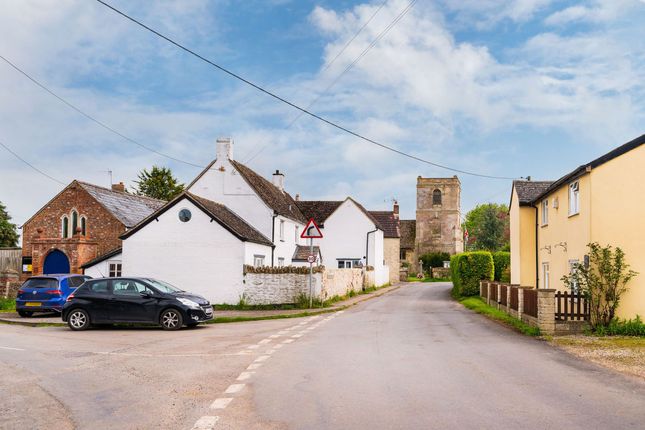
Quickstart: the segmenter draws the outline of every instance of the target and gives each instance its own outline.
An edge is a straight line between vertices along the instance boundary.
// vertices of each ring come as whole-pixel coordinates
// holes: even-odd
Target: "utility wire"
[[[63,185],[67,185],[67,184],[53,177],[36,167],[32,164],[23,158],[8,147],[0,140],[0,146],[2,146],[5,150],[11,154],[16,158],[37,172],[51,180],[59,184]]]
[[[318,96],[307,105],[305,109],[308,110],[312,108],[323,96],[327,94],[332,87],[347,73],[399,22],[412,8],[418,0],[412,0],[386,28],[382,30],[372,42],[327,86]],[[304,111],[300,111],[285,129],[289,129],[304,115]],[[264,144],[257,153],[247,160],[247,163],[251,161],[261,154],[268,146],[268,144]]]
[[[517,179],[512,177],[506,177],[482,174],[451,167],[430,161],[402,151],[371,139],[323,117],[297,105],[230,70],[210,60],[187,47],[144,24],[136,19],[119,10],[102,0],[95,0],[118,14],[170,43],[185,52],[197,58],[236,79],[277,100],[318,120],[346,133],[372,144],[411,159],[436,167],[462,174],[492,179]]]
[[[20,68],[4,56],[0,55],[0,58],[13,68],[42,89],[78,113],[105,129],[127,141],[156,154],[162,156],[171,160],[199,168],[204,168],[204,166],[180,159],[163,153],[153,148],[143,144],[125,135],[89,114],[85,112],[50,89]]]

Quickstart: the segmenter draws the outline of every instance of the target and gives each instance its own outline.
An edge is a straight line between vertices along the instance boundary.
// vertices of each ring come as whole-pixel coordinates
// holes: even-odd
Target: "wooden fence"
[[[489,286],[490,290],[489,295],[490,293],[490,300],[494,302],[496,302],[498,301],[497,292],[497,284],[495,283],[490,283]]]
[[[510,308],[516,311],[518,310],[519,302],[519,300],[518,287],[511,287],[510,298]]]
[[[523,293],[523,313],[532,316],[536,318],[538,317],[538,297],[537,290],[531,289],[526,289]]]
[[[509,288],[510,287],[504,284],[500,284],[500,294],[499,301],[500,305],[507,306],[508,306],[508,297],[507,292],[508,294],[507,288]]]
[[[22,269],[22,252],[21,248],[0,248],[0,273],[9,270],[13,270],[20,273]]]
[[[589,303],[582,293],[571,293],[567,291],[562,292],[558,291],[555,295],[556,308],[555,313],[555,319],[561,321],[589,321]]]

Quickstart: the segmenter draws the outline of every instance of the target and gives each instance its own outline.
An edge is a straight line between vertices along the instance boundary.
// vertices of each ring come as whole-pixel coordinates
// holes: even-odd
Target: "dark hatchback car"
[[[63,308],[62,318],[72,330],[85,330],[93,324],[132,323],[151,323],[160,325],[164,330],[178,330],[184,325],[191,327],[213,318],[213,310],[208,300],[200,296],[179,289],[165,282],[149,278],[105,278],[89,280],[83,284],[68,298]]]
[[[22,317],[28,317],[32,316],[34,312],[61,312],[68,296],[74,292],[80,285],[90,278],[89,276],[69,274],[54,274],[50,275],[35,276],[28,279],[24,282],[17,293],[16,302],[16,311]]]

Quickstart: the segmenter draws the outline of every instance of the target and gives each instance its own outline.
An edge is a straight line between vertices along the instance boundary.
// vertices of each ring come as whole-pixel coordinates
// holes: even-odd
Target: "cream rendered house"
[[[591,242],[622,248],[632,269],[641,273],[628,284],[629,290],[622,299],[617,315],[622,318],[632,318],[638,315],[645,316],[645,208],[643,189],[645,182],[645,134],[586,164],[582,165],[563,177],[528,196],[524,193],[528,181],[516,181],[513,185],[510,210],[511,234],[511,269],[512,283],[543,288],[565,289],[561,279],[564,275],[569,274],[574,263],[588,261],[587,244]]]

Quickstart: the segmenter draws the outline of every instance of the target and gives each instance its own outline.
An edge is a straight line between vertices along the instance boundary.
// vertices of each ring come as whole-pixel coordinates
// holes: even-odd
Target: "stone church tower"
[[[426,252],[448,252],[450,255],[463,252],[464,248],[460,216],[460,195],[461,189],[459,180],[456,175],[451,178],[422,178],[420,175],[417,179],[416,237],[415,242],[415,253],[417,259]]]

